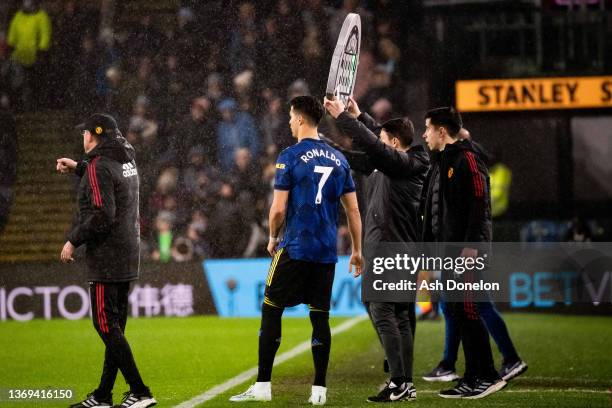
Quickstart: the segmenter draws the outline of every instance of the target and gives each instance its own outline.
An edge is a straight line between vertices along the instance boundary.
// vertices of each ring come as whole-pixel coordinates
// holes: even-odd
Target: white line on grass
[[[516,394],[525,393],[581,393],[604,394],[611,394],[612,391],[603,389],[592,389],[570,388],[560,389],[546,388],[524,389],[520,388],[518,389],[505,389],[498,392],[503,393],[518,393]],[[417,396],[419,393],[424,394],[436,394],[440,391],[430,390],[417,390]]]
[[[514,379],[513,378],[513,382],[517,380],[521,381],[521,382],[530,380],[541,381],[557,382],[561,381],[566,382],[570,380],[573,382],[590,383],[601,383],[605,380],[598,379],[578,378],[557,377],[537,376],[532,376],[526,375],[528,376],[521,376]]]
[[[257,367],[253,367],[226,381],[213,387],[205,392],[195,397],[176,406],[176,408],[192,408],[214,398],[218,395],[223,393],[249,380],[257,374]],[[293,348],[281,354],[275,358],[274,367],[299,355],[311,349],[311,341],[306,341],[299,344]],[[354,326],[367,318],[367,315],[361,315],[350,319],[331,329],[331,335],[333,336],[348,330]]]

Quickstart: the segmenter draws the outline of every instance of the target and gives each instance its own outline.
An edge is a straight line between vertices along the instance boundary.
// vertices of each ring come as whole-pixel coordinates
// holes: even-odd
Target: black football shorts
[[[328,312],[330,308],[331,298],[335,269],[335,263],[318,263],[291,259],[284,247],[277,252],[272,261],[268,274],[266,282],[264,303],[278,308],[290,307],[306,303],[312,311],[321,311]]]

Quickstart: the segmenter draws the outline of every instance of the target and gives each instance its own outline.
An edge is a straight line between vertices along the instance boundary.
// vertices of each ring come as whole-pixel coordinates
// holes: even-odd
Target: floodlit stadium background
[[[267,219],[276,154],[291,143],[286,102],[301,93],[323,97],[330,59],[343,20],[348,12],[360,13],[364,32],[355,96],[363,109],[379,120],[406,114],[422,134],[426,108],[451,104],[462,110],[466,129],[490,152],[495,236],[496,241],[611,241],[612,167],[612,30],[609,22],[612,3],[604,0],[464,1],[323,1],[309,0],[215,1],[145,0],[43,1],[34,27],[15,17],[22,1],[0,1],[0,335],[1,387],[72,387],[82,396],[94,382],[100,362],[89,357],[101,346],[90,327],[82,262],[64,268],[57,261],[75,210],[75,181],[55,173],[56,157],[81,157],[81,138],[72,127],[90,113],[101,110],[115,115],[124,134],[136,147],[141,178],[142,278],[131,294],[132,316],[153,318],[131,320],[128,334],[144,372],[163,405],[179,404],[255,365],[257,322],[266,268]],[[610,314],[609,305],[563,305],[549,310],[534,303],[522,308],[500,305],[503,309],[530,313],[511,315],[508,320],[514,339],[531,366],[526,376],[486,403],[516,406],[609,406],[610,353],[602,339],[610,338],[610,317],[590,317],[585,314]],[[370,390],[383,380],[380,351],[369,323],[363,321],[336,338],[330,371],[333,404],[354,405],[362,401],[349,384]],[[309,384],[309,355],[301,355],[278,372],[279,388],[287,393],[276,405],[303,403],[299,384]],[[415,373],[431,368],[441,355],[443,324],[438,321],[419,324]],[[363,312],[359,299],[359,283],[346,277],[341,263],[335,286],[335,324]],[[304,319],[289,320],[282,353],[307,338],[310,332]],[[340,225],[338,248],[342,255],[350,249],[347,227]],[[430,385],[416,384],[428,404],[438,403]],[[35,48],[23,47],[29,35],[37,39]],[[321,126],[324,134],[336,131],[328,121]],[[224,405],[224,396],[206,403]],[[304,315],[306,310],[297,308],[287,314]],[[225,320],[215,315],[251,317]],[[421,312],[430,312],[431,304],[422,303]]]

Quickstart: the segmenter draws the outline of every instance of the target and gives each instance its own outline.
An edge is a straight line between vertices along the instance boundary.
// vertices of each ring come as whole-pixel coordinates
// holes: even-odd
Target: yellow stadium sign
[[[493,111],[532,110],[559,109],[599,108],[612,107],[612,76],[605,77],[572,77],[477,80],[456,81],[456,107],[461,112]]]

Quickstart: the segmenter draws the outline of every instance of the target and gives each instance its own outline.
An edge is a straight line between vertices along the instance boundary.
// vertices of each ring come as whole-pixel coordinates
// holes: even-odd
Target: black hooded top
[[[353,169],[366,175],[367,205],[364,227],[364,246],[385,242],[415,242],[419,240],[421,226],[419,212],[421,191],[429,166],[429,157],[421,145],[414,145],[406,152],[400,151],[384,144],[375,134],[381,127],[366,113],[362,113],[357,120],[344,111],[336,118],[336,123],[343,132],[351,137],[353,145],[359,151],[353,152],[342,150]]]
[[[87,158],[78,164],[76,174],[81,178],[78,190],[78,218],[67,239],[76,247],[85,244],[88,269],[88,280],[96,282],[120,282],[138,279],[140,234],[139,219],[139,179],[134,149],[118,132],[113,136],[109,136],[87,154]]]
[[[431,156],[431,166],[423,193],[423,233],[422,238],[424,242],[490,242],[492,238],[492,230],[489,174],[485,163],[486,159],[483,149],[468,140],[463,140],[445,146],[444,150],[440,152],[433,152]]]

